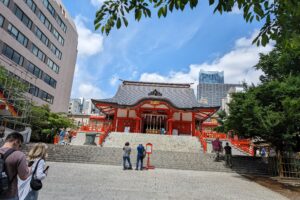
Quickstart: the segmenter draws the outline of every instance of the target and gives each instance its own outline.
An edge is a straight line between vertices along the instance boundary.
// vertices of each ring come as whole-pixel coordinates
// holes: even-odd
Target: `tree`
[[[217,1],[213,0],[209,0],[209,5],[214,6],[214,12],[218,12],[221,14],[225,12],[231,12],[235,6],[236,6],[243,11],[243,18],[248,22],[252,22],[253,20],[260,21],[264,20],[264,24],[260,31],[260,32],[253,42],[265,46],[271,39],[276,41],[283,37],[286,39],[287,35],[282,33],[282,26],[294,26],[299,27],[300,14],[299,11],[300,2],[297,0],[275,0],[271,1],[267,0],[221,0]],[[192,9],[196,7],[198,3],[198,0],[151,0],[147,1],[143,0],[106,0],[101,7],[96,13],[94,24],[96,30],[100,28],[102,32],[108,35],[112,28],[116,27],[118,30],[122,25],[128,26],[128,22],[127,17],[129,13],[134,13],[135,20],[140,21],[144,15],[144,18],[151,17],[152,10],[158,11],[157,12],[158,17],[167,17],[168,11],[172,12],[175,10],[179,10],[183,11],[188,5]],[[290,22],[289,24],[285,24],[286,20]],[[292,35],[295,33],[291,32],[287,34]]]
[[[247,87],[245,92],[233,94],[233,99],[229,104],[229,109],[230,113],[224,122],[226,131],[232,130],[239,135],[241,135],[250,138],[258,136],[271,143],[279,149],[283,149],[288,146],[291,147],[295,145],[294,137],[299,134],[300,128],[300,76],[290,76],[282,81],[278,80],[273,80],[258,86]]]
[[[68,118],[62,114],[56,113],[51,112],[51,111],[48,105],[44,105],[42,106],[34,106],[32,107],[31,118],[31,123],[33,132],[32,137],[32,141],[37,141],[52,142],[52,140],[59,128],[74,128],[74,125],[72,121]]]
[[[30,109],[30,100],[24,94],[28,91],[29,87],[28,83],[27,83],[15,75],[12,74],[2,66],[0,66],[0,91],[4,96],[7,102],[13,107],[16,112],[18,116],[19,117],[12,120],[17,121],[21,123],[27,123],[28,121],[26,120],[28,112]]]

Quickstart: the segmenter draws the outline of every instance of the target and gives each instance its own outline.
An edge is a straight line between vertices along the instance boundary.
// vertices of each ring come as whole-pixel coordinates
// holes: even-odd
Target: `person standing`
[[[128,145],[130,145],[129,142],[126,142],[124,147],[123,148],[123,168],[124,170],[128,169],[132,169],[132,166],[130,160],[131,147]],[[126,164],[126,160],[127,161],[129,166],[127,169]]]
[[[59,144],[64,144],[65,142],[64,143],[64,138],[66,133],[64,128],[63,127],[59,134],[60,139]]]
[[[31,171],[31,176],[26,179],[25,181],[19,180],[18,183],[19,200],[37,200],[38,198],[38,191],[32,189],[30,185],[32,178],[34,178],[42,181],[46,177],[48,168],[45,169],[45,160],[47,157],[47,145],[43,143],[38,143],[33,146],[33,147],[29,152],[28,156],[29,158],[29,165],[31,165],[32,166]]]
[[[23,137],[20,133],[16,132],[12,132],[6,137],[4,145],[0,148],[0,153],[4,161],[5,171],[9,179],[9,189],[5,191],[1,192],[0,197],[1,200],[17,200],[19,199],[18,194],[17,179],[17,175],[21,180],[26,180],[30,175],[30,169],[27,165],[26,157],[25,154],[20,151],[19,150],[23,141]]]
[[[136,169],[134,170],[138,170],[139,164],[140,162],[140,170],[143,170],[143,161],[145,154],[145,149],[143,145],[141,144],[139,144],[137,148],[137,156]]]
[[[220,153],[222,150],[222,144],[220,140],[218,139],[220,138],[217,138],[213,141],[212,142],[213,149],[216,154],[216,156],[215,161],[217,161],[217,163],[220,159]]]
[[[224,147],[225,153],[225,158],[226,166],[232,167],[232,148],[230,147],[228,142],[226,142],[226,146]]]

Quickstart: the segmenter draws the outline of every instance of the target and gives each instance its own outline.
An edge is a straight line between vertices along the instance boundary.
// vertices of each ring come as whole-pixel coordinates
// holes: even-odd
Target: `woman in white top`
[[[33,146],[33,147],[29,152],[29,165],[31,165],[31,173],[35,172],[36,165],[37,167],[36,173],[33,176],[37,179],[42,180],[47,176],[45,169],[45,160],[47,156],[47,145],[43,143],[38,143]],[[19,178],[18,186],[19,200],[37,200],[38,198],[38,191],[33,190],[30,186],[30,182],[32,178],[33,174],[32,175],[28,177],[28,179],[24,181],[20,181],[20,179]]]

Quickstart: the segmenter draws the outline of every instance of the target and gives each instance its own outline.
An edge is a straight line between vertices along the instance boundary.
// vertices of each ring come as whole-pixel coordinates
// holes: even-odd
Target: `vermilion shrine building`
[[[111,125],[111,131],[122,132],[148,133],[155,134],[160,134],[162,129],[166,130],[166,134],[193,135],[194,137],[196,130],[201,130],[201,124],[219,109],[219,107],[208,107],[198,102],[195,96],[190,84],[155,83],[149,82],[145,82],[123,81],[114,97],[107,99],[92,100],[98,109],[106,115],[106,119]]]

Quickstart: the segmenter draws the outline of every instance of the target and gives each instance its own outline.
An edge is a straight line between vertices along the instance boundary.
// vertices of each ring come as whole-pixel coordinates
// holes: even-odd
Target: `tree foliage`
[[[74,126],[73,122],[68,118],[62,114],[56,113],[51,112],[49,107],[48,105],[45,105],[41,106],[34,106],[32,107],[31,116],[31,122],[33,133],[32,139],[35,141],[39,141],[52,142],[52,140],[56,132],[61,128],[73,128]]]
[[[278,147],[280,149],[287,146],[293,146],[295,141],[293,139],[300,130],[300,76],[290,76],[282,80],[273,80],[258,86],[247,87],[245,92],[233,94],[233,99],[229,104],[230,114],[223,123],[225,123],[226,131],[232,130],[239,135],[249,138],[258,136]]]
[[[271,1],[267,0],[208,0],[210,6],[214,6],[214,12],[222,13],[231,12],[234,7],[238,7],[243,13],[243,17],[246,22],[252,22],[253,20],[265,22],[259,34],[253,42],[258,45],[262,44],[264,46],[271,40],[278,40],[282,37],[284,37],[281,31],[283,26],[295,26],[299,27],[300,12],[299,9],[300,2],[297,0],[275,0]],[[127,18],[130,13],[133,13],[136,21],[140,21],[142,17],[149,18],[152,16],[152,11],[157,12],[158,17],[166,17],[168,13],[177,10],[183,11],[187,7],[194,9],[198,4],[198,0],[106,0],[101,7],[96,13],[95,19],[94,21],[95,29],[101,29],[102,33],[106,33],[108,35],[112,29],[116,27],[118,29],[123,25],[127,27],[128,26],[128,22]],[[291,22],[290,24],[284,24],[287,20]],[[292,32],[288,34],[293,34]]]

